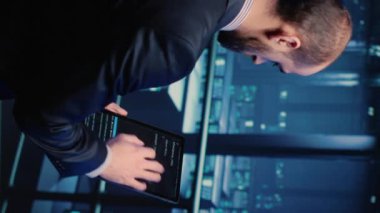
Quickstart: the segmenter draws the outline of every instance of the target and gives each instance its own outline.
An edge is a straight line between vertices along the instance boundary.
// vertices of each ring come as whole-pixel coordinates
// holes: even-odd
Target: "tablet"
[[[153,148],[156,152],[156,160],[164,166],[165,170],[161,177],[161,181],[158,183],[147,182],[147,190],[141,193],[172,203],[177,204],[179,201],[180,186],[182,166],[184,145],[184,138],[181,136],[161,129],[135,120],[109,112],[100,112],[92,115],[85,119],[85,125],[89,127],[92,131],[96,133],[101,140],[106,141],[118,133],[135,134],[140,140],[144,142],[145,146]]]

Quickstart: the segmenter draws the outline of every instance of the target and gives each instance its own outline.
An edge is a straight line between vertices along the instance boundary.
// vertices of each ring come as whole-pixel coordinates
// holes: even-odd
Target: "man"
[[[121,134],[111,140],[105,145],[83,125],[83,119],[90,114],[105,108],[126,116],[126,112],[113,103],[117,94],[122,95],[143,88],[167,85],[184,77],[189,74],[202,51],[210,41],[214,33],[221,30],[218,40],[226,47],[252,57],[253,62],[257,64],[271,62],[278,66],[282,72],[304,75],[310,75],[320,71],[329,65],[341,54],[350,38],[352,29],[349,14],[338,0],[157,0],[107,1],[103,0],[83,1],[50,1],[41,3],[26,2],[7,3],[2,8],[2,14],[7,14],[7,19],[2,21],[0,68],[2,86],[14,94],[15,100],[14,115],[19,126],[34,142],[44,150],[62,176],[86,174],[91,177],[100,176],[112,182],[132,187],[138,190],[146,190],[146,184],[137,179],[159,182],[164,169],[156,160],[154,151],[143,146],[143,142],[134,136]]]

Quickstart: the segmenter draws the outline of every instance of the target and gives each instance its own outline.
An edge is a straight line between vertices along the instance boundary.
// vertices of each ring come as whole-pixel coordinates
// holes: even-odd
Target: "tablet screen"
[[[153,148],[156,152],[156,160],[164,166],[165,170],[161,177],[161,181],[158,183],[147,182],[147,189],[144,193],[176,204],[179,200],[180,184],[182,167],[184,139],[180,136],[166,131],[123,116],[118,116],[112,113],[104,112],[94,114],[85,120],[85,124],[93,131],[97,134],[99,138],[105,141],[119,133],[134,134],[141,140],[144,142],[145,146]]]

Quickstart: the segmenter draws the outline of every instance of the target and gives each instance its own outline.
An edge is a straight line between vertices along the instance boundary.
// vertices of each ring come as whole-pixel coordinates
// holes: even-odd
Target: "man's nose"
[[[259,56],[252,56],[252,59],[253,63],[257,65],[262,64],[267,62],[268,61],[263,58]]]

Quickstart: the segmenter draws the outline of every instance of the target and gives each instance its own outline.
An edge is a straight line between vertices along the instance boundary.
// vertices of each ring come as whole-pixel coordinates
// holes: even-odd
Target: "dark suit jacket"
[[[192,69],[197,59],[212,38],[213,34],[232,20],[240,10],[244,1],[240,0],[122,0],[61,1],[54,0],[38,2],[24,0],[1,4],[1,13],[8,17],[1,20],[0,51],[0,81],[6,84],[15,94],[14,114],[19,127],[39,146],[45,151],[62,176],[85,174],[96,168],[104,161],[106,154],[105,145],[83,125],[82,121],[87,115],[100,110],[107,104],[115,100],[116,95],[144,88],[166,85],[185,77]]]

